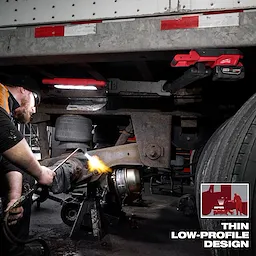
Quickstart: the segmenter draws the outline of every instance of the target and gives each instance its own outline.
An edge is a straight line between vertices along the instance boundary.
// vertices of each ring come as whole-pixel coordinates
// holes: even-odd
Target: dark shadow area
[[[178,255],[182,256],[199,255],[205,256],[210,255],[209,251],[202,249],[202,241],[198,240],[171,240],[169,235],[171,231],[197,231],[200,229],[197,216],[187,217],[177,210],[178,197],[162,195],[150,195],[147,184],[143,198],[143,202],[142,206],[125,206],[123,210],[126,214],[125,218],[116,226],[109,226],[108,232],[101,241],[89,239],[83,234],[76,240],[70,240],[69,235],[71,228],[62,223],[60,216],[60,209],[55,202],[46,201],[42,207],[42,211],[33,212],[33,217],[31,229],[33,234],[43,236],[48,242],[53,252],[53,256],[66,255],[91,255],[100,256],[125,255],[129,256],[136,255],[145,255],[152,256],[157,254],[162,255]],[[49,211],[47,211],[46,207],[49,207]]]

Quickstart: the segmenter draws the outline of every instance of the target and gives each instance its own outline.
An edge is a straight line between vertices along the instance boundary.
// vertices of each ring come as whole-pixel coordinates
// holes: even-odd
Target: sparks
[[[95,172],[95,171],[99,173],[99,174],[111,172],[112,171],[110,167],[109,167],[101,160],[100,160],[98,156],[91,156],[87,153],[85,153],[85,155],[88,160],[88,168],[90,172]]]

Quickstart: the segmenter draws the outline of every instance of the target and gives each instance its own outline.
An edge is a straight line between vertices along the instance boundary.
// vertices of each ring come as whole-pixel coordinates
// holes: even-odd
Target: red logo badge
[[[239,183],[222,183],[224,184],[216,183],[201,183],[201,218],[221,218],[225,219],[230,218],[249,218],[249,184]]]

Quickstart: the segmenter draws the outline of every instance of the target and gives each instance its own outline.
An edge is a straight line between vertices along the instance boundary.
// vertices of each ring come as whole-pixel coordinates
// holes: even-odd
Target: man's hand
[[[54,171],[44,166],[41,166],[41,173],[37,180],[39,184],[44,185],[50,186],[53,182],[53,180],[56,174]]]
[[[17,223],[23,216],[23,211],[24,213],[23,207],[19,206],[21,207],[14,208],[11,210],[10,211],[9,210],[12,206],[17,200],[18,198],[17,199],[13,199],[10,201],[9,202],[5,211],[7,214],[7,211],[9,211],[8,221],[8,225],[13,225],[17,224]]]
[[[14,170],[7,173],[6,172],[6,177],[9,185],[8,198],[8,202],[9,202],[5,211],[7,214],[7,212],[14,203],[21,197],[22,193],[22,174],[19,172]],[[18,220],[22,218],[23,214],[23,208],[21,207],[16,207],[9,212],[9,215],[7,220],[9,225],[13,225],[17,223]]]

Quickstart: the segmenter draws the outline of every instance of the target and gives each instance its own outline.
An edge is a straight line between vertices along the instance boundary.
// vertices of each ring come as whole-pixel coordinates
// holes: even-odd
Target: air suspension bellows
[[[55,139],[59,141],[60,143],[59,148],[68,149],[80,148],[85,150],[88,148],[90,148],[90,144],[92,140],[92,122],[90,119],[80,115],[63,115],[59,117],[58,117],[56,121],[55,128]]]

